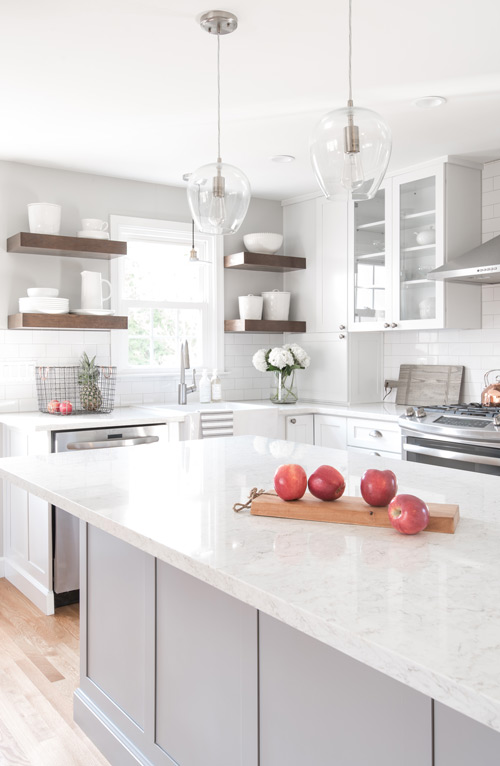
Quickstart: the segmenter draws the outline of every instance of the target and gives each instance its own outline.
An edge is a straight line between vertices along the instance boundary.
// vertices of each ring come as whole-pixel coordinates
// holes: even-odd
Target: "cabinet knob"
[[[296,418],[291,418],[290,421],[291,424],[296,424]]]
[[[382,433],[378,430],[372,430],[369,432],[369,436],[372,437],[376,438],[380,438],[382,437]]]
[[[344,330],[346,329],[345,326],[346,325],[340,324],[339,327],[340,330]]]
[[[391,323],[391,328],[395,328],[397,327],[397,323]]]
[[[375,451],[373,452],[372,452],[369,454],[376,456],[380,456],[380,453],[379,453]]]
[[[344,339],[345,337],[345,335],[343,334],[339,334],[339,339]]]
[[[390,327],[389,323],[384,323],[384,328],[388,328]]]

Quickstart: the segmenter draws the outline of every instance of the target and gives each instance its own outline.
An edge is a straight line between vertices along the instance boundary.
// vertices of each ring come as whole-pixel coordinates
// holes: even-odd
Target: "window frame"
[[[210,263],[192,263],[192,269],[205,269],[208,277],[207,300],[202,304],[203,320],[203,368],[223,370],[223,236],[195,232],[195,242],[204,244],[205,256]],[[191,223],[128,216],[110,215],[110,236],[112,240],[129,241],[137,240],[162,241],[169,241],[186,246],[186,253],[191,249]],[[179,376],[180,365],[169,369],[155,366],[141,367],[131,367],[128,363],[128,330],[111,330],[111,360],[122,376]],[[110,279],[112,287],[111,307],[119,315],[128,316],[129,301],[124,299],[120,292],[122,282],[124,258],[115,258],[110,261]],[[157,301],[133,301],[138,307],[151,308],[160,307]],[[178,302],[164,302],[174,307],[200,307],[200,303]]]

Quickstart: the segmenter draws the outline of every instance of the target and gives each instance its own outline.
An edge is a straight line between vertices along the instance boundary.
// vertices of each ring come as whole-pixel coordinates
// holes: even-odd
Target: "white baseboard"
[[[39,583],[27,572],[12,562],[4,559],[4,576],[36,606],[46,615],[54,614],[54,593]]]
[[[2,557],[0,557],[0,578],[6,577],[5,576],[5,569],[4,558]]]

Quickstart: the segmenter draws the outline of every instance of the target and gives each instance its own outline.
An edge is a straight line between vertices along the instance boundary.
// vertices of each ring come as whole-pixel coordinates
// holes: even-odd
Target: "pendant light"
[[[210,261],[204,259],[200,259],[197,251],[195,247],[195,223],[192,219],[192,246],[189,255],[189,263],[210,263]]]
[[[238,230],[246,215],[251,197],[250,184],[245,174],[237,168],[222,162],[220,147],[220,37],[236,30],[238,23],[237,18],[234,14],[222,11],[211,11],[201,15],[200,22],[201,28],[217,37],[217,84],[218,100],[217,104],[218,130],[218,151],[216,163],[206,165],[193,172],[188,182],[187,193],[190,210],[199,231],[212,234],[232,234]]]
[[[390,129],[379,114],[369,109],[354,107],[352,96],[352,0],[349,0],[349,97],[346,108],[337,109],[325,114],[315,128],[311,138],[310,150],[313,169],[320,187],[327,198],[341,200],[349,199],[358,200],[365,200],[373,198],[383,180],[391,154],[392,138]]]

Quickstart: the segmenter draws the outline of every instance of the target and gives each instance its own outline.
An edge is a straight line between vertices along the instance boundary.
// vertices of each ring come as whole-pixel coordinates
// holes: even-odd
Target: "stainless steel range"
[[[478,404],[448,405],[430,407],[408,407],[405,414],[398,419],[402,430],[402,458],[410,461],[443,466],[476,472],[500,475],[500,407],[491,407]]]

